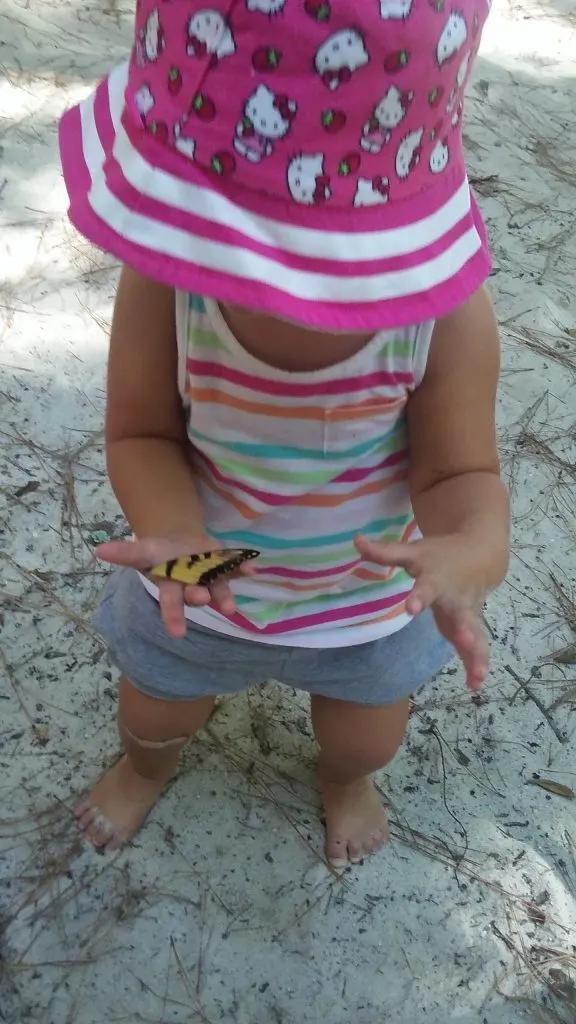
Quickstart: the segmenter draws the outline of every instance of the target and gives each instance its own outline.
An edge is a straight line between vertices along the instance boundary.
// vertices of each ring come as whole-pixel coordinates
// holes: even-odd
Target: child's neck
[[[362,349],[372,338],[374,334],[360,333],[329,333],[286,321],[241,307],[221,304],[221,313],[234,336],[247,352],[261,361],[279,369],[295,372],[304,372],[322,369],[346,360]]]

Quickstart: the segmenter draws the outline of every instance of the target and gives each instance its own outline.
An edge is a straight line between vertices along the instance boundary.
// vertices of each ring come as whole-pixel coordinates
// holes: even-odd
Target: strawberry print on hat
[[[468,184],[462,146],[463,97],[488,12],[487,0],[230,0],[138,0],[131,58],[104,80],[92,96],[62,119],[61,148],[73,222],[89,237],[125,261],[171,285],[316,324],[367,330],[439,315],[485,277],[489,263],[484,229]]]
[[[304,8],[306,12],[311,18],[320,23],[329,21],[331,16],[331,4],[330,0],[305,0],[304,4]]]
[[[341,131],[345,128],[347,121],[347,116],[344,110],[332,108],[324,111],[321,116],[321,124],[323,129],[330,134],[335,134]]]
[[[402,49],[400,50],[392,51],[387,54],[384,60],[384,70],[387,72],[392,74],[403,71],[407,66],[410,60],[410,51],[406,49]]]
[[[252,55],[252,65],[255,70],[261,72],[271,72],[276,70],[279,66],[282,59],[282,52],[274,46],[268,46],[264,45],[256,48]]]

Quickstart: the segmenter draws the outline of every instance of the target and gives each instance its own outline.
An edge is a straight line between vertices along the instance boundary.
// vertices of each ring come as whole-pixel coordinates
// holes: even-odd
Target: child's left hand
[[[499,569],[491,565],[490,553],[484,545],[474,545],[466,535],[455,533],[443,536],[429,537],[414,542],[389,544],[370,541],[360,535],[355,539],[356,548],[364,559],[385,566],[401,567],[415,579],[414,589],[405,603],[408,614],[416,616],[431,607],[439,631],[455,648],[465,667],[468,687],[475,691],[481,689],[488,670],[489,658],[488,638],[482,619],[482,608],[488,592],[500,582]]]

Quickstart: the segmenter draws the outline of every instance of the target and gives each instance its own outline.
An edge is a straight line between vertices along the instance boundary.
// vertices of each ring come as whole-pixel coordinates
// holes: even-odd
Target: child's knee
[[[313,719],[316,736],[323,753],[334,759],[338,758],[370,764],[375,769],[383,766],[393,759],[403,739],[409,712],[409,701],[405,700],[392,705],[376,707],[322,699],[313,701]]]
[[[190,701],[167,701],[148,696],[123,676],[120,681],[119,692],[118,720],[121,734],[124,730],[135,740],[151,749],[163,744],[182,742],[194,735],[208,719],[214,707],[214,697],[205,697]]]

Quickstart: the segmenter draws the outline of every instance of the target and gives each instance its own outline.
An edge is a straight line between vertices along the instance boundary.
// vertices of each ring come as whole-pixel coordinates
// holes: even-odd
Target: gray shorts
[[[210,695],[232,694],[272,679],[301,690],[357,704],[377,706],[392,704],[409,696],[438,673],[454,656],[453,648],[438,633],[431,613],[425,613],[391,636],[351,647],[321,649],[280,646],[235,638],[189,623],[186,637],[179,639],[171,638],[165,630],[156,600],[148,594],[134,569],[119,568],[112,573],[94,620],[95,627],[108,643],[111,659],[134,686],[148,696],[167,701],[187,701]]]

